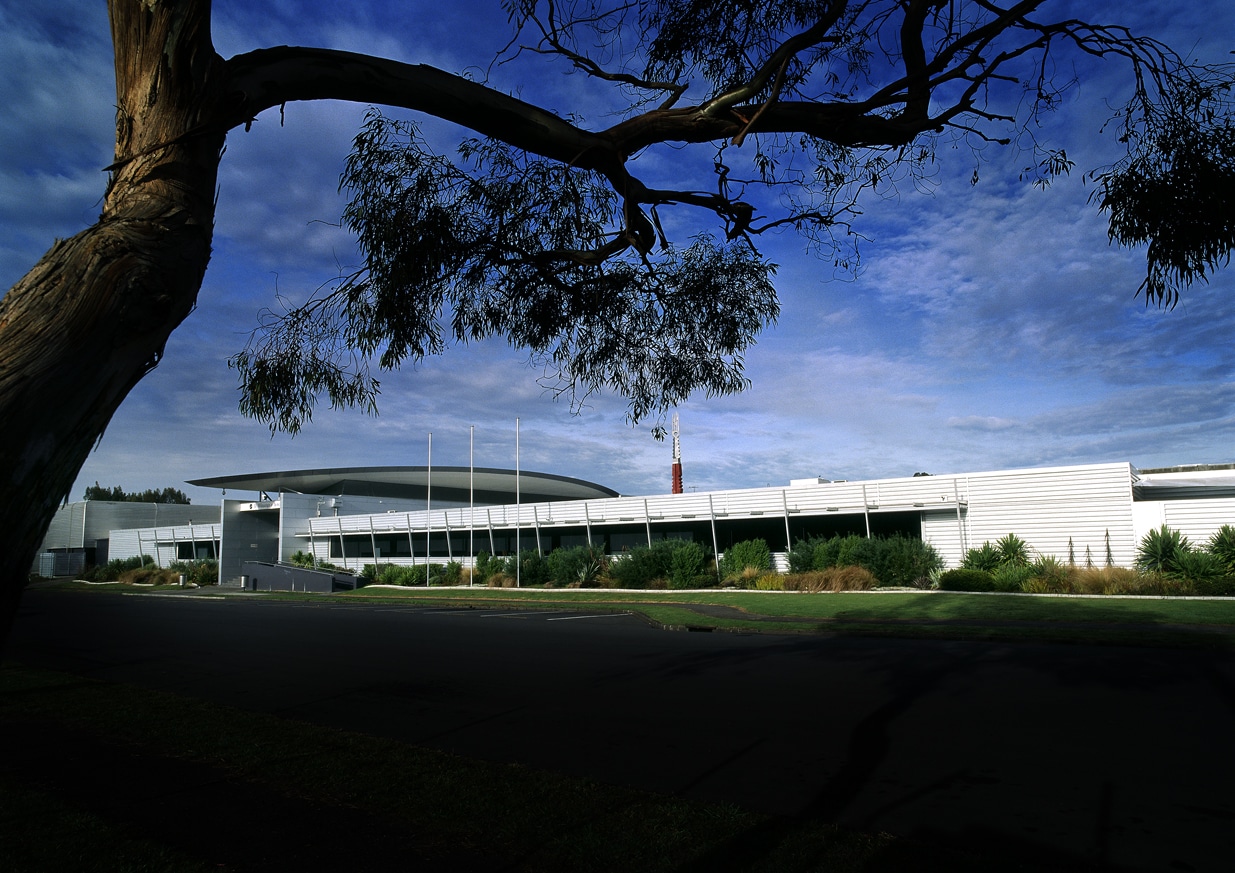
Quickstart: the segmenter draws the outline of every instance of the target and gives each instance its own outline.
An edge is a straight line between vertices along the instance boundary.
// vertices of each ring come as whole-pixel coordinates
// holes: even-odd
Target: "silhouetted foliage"
[[[380,384],[374,372],[442,353],[451,345],[498,336],[527,351],[547,387],[577,404],[606,387],[627,398],[630,421],[655,420],[696,392],[722,396],[744,390],[744,354],[779,314],[771,264],[757,252],[761,234],[793,228],[838,272],[855,271],[862,200],[897,195],[935,172],[935,152],[945,144],[971,149],[977,166],[985,146],[1016,144],[1032,157],[1021,179],[1042,187],[1074,167],[1064,144],[1038,142],[1037,116],[1056,107],[1072,81],[1052,78],[1056,56],[1069,51],[1124,62],[1131,70],[1125,102],[1112,102],[1112,127],[1128,149],[1127,160],[1093,173],[1096,205],[1110,215],[1110,238],[1127,245],[1147,245],[1146,299],[1165,303],[1226,260],[1233,244],[1231,68],[1194,66],[1159,41],[1115,27],[1049,18],[1053,3],[824,2],[720,0],[581,0],[567,4],[511,0],[506,5],[518,33],[500,60],[531,53],[560,60],[599,83],[596,105],[564,105],[555,117],[525,103],[463,124],[484,135],[462,139],[454,159],[432,150],[416,125],[371,110],[348,159],[340,187],[351,197],[343,221],[357,236],[365,262],[301,307],[267,315],[248,348],[232,359],[244,386],[242,410],[275,428],[298,432],[322,395],[333,405],[375,410]],[[681,181],[669,189],[652,187],[641,178],[642,157],[674,142]],[[619,120],[595,131],[584,128],[584,111]],[[661,220],[675,206],[675,235]]]
[[[92,486],[88,486],[82,499],[88,501],[134,502],[187,505],[191,503],[190,498],[177,488],[167,487],[161,489],[149,489],[139,492],[127,492],[119,486],[108,487],[102,486],[97,482]]]

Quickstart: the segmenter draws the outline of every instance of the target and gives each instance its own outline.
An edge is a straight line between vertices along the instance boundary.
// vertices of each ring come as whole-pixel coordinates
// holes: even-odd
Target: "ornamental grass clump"
[[[502,571],[492,573],[487,577],[486,582],[487,587],[492,588],[514,588],[516,584],[516,579]]]
[[[847,566],[800,573],[792,573],[782,578],[784,590],[815,593],[824,592],[859,591],[870,590],[878,586],[878,581],[872,573],[864,568],[855,566]]]
[[[1133,569],[1112,566],[1099,568],[1095,567],[1076,568],[1071,574],[1072,584],[1075,593],[1093,595],[1129,595],[1143,593],[1145,577]]]
[[[1032,586],[1035,593],[1075,593],[1073,584],[1072,575],[1075,568],[1053,556],[1040,556],[1030,567],[1032,575],[1028,583]]]
[[[120,581],[122,575],[128,571],[140,568],[146,565],[154,564],[153,558],[147,555],[122,559],[118,558],[111,560],[104,565],[91,567],[86,570],[83,577],[86,581],[100,583]]]
[[[775,573],[766,573],[758,577],[755,581],[754,588],[761,591],[781,591],[785,590],[785,577]]]

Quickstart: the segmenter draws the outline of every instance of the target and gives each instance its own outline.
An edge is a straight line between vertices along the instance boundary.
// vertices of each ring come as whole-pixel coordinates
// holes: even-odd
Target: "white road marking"
[[[493,614],[485,613],[479,617],[507,617],[520,616],[539,615],[552,614],[558,610],[553,610],[551,611],[524,611],[501,614]]]
[[[593,618],[626,616],[633,614],[628,612],[626,613],[611,614],[607,613],[560,617],[547,619],[547,621],[567,620],[571,620]]]

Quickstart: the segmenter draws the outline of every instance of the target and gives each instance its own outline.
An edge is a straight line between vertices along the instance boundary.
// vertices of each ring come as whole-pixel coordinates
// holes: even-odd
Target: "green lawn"
[[[825,633],[948,639],[1011,640],[1169,646],[1235,647],[1235,598],[1123,597],[1068,597],[1044,595],[997,595],[948,592],[888,591],[812,594],[745,590],[631,591],[560,589],[418,588],[369,587],[333,595],[281,594],[247,594],[215,588],[183,589],[173,585],[149,588],[121,585],[86,586],[82,583],[59,583],[57,587],[95,591],[203,596],[244,596],[318,603],[352,599],[440,606],[464,605],[498,608],[563,608],[636,613],[664,627],[761,633]]]
[[[633,592],[527,589],[404,589],[368,588],[339,596],[441,605],[466,603],[480,606],[590,608],[637,612],[666,626],[761,632],[823,632],[961,639],[1012,639],[1166,645],[1228,646],[1235,642],[1235,599],[1131,598],[1107,597],[1080,598],[1033,595],[984,595],[942,592],[881,592],[810,594],[746,591],[659,591]],[[689,606],[729,607],[728,614],[706,614]]]

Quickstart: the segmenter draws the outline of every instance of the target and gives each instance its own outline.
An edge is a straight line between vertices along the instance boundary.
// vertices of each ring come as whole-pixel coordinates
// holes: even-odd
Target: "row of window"
[[[211,541],[180,542],[176,544],[177,560],[187,561],[210,559],[217,559],[219,552],[218,541],[210,540]]]
[[[516,534],[520,551],[546,554],[557,549],[588,545],[589,537],[586,526],[543,530],[525,529],[518,532],[510,529],[464,531],[434,532],[426,538],[425,533],[377,534],[356,533],[329,536],[329,554],[331,558],[371,559],[422,558],[428,553],[434,557],[464,557],[484,551],[496,555],[510,555],[516,552]],[[736,542],[763,538],[775,552],[788,549],[784,518],[769,517],[761,519],[716,520],[715,525],[717,544],[722,551]],[[790,532],[794,540],[839,535],[866,533],[866,518],[861,515],[791,517]],[[648,543],[649,527],[642,523],[596,526],[591,529],[590,543],[614,555]],[[897,533],[916,537],[921,535],[921,517],[919,512],[873,513],[870,518],[872,536],[889,536]],[[672,525],[651,526],[651,539],[680,539],[697,541],[712,549],[713,528],[708,520],[692,522],[675,521]]]

